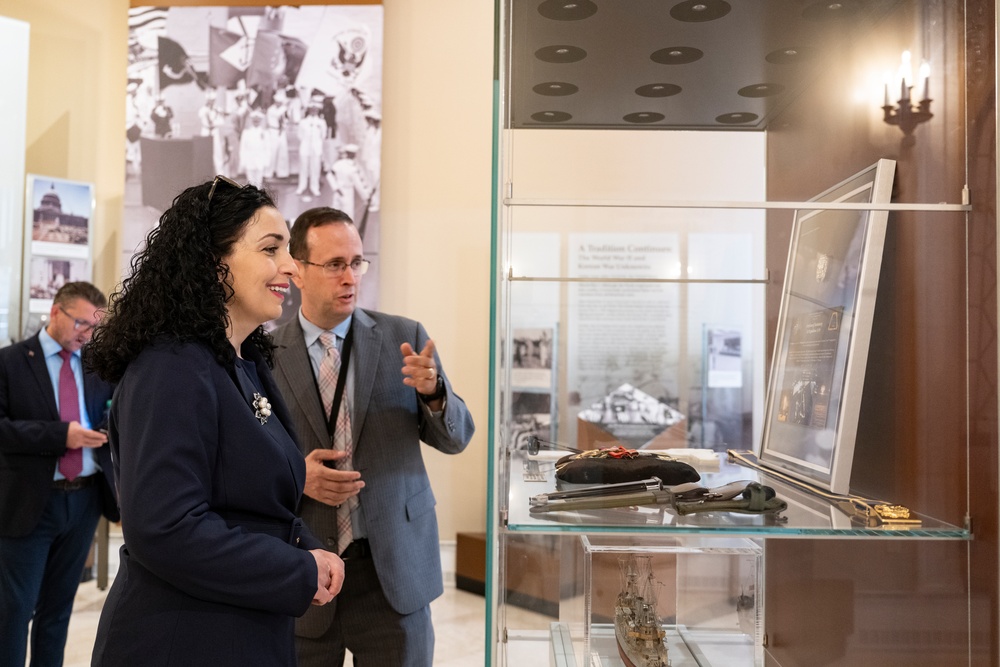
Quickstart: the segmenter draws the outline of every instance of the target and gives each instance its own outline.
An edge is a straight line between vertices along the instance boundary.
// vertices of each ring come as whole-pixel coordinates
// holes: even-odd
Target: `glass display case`
[[[763,576],[761,546],[746,539],[648,538],[632,544],[604,536],[580,537],[583,552],[585,591],[584,627],[584,667],[596,667],[613,664],[625,654],[633,663],[658,659],[675,664],[727,665],[751,664],[762,659],[762,617],[756,593]],[[617,575],[618,586],[607,586]]]
[[[975,43],[968,3],[879,1],[842,3],[719,0],[619,3],[582,0],[498,0],[489,499],[487,546],[488,663],[495,665],[641,665],[958,664],[988,656],[997,634],[978,613],[997,599],[997,581],[971,581],[969,568],[996,562],[996,547],[972,548],[973,528],[996,531],[996,485],[985,489],[995,474],[971,461],[996,462],[996,435],[971,423],[996,424],[996,406],[977,405],[977,390],[996,395],[995,336],[969,327],[970,313],[996,311],[989,288],[970,279],[970,266],[996,247],[988,211],[996,195],[994,178],[968,158],[976,136],[989,135],[993,115],[974,113],[959,103],[976,77],[992,86],[996,64]],[[889,220],[863,327],[872,341],[851,359],[850,460],[840,466],[839,492],[801,488],[795,475],[743,466],[729,452],[761,453],[772,351],[782,322],[778,312],[789,266],[808,267],[815,281],[848,282],[822,250],[796,264],[788,259],[796,219],[837,220],[874,214]],[[704,489],[765,484],[787,505],[779,513],[681,512],[670,488],[630,504],[537,511],[536,498],[579,488],[556,479],[563,457],[615,447],[688,460]],[[617,623],[630,569],[652,573],[660,586],[653,630],[670,657],[631,659]],[[896,164],[890,199],[819,196],[882,159]],[[930,627],[939,610],[964,606],[955,619],[935,626],[950,637],[930,651],[871,625],[874,608],[889,626]],[[910,521],[894,522],[871,509],[874,503],[908,509]],[[917,66],[896,80],[903,49]],[[977,268],[995,283],[995,256]],[[985,98],[968,104],[994,110]],[[984,197],[983,218],[973,203]]]
[[[637,665],[660,658],[674,665],[722,665],[761,664],[763,647],[762,601],[763,561],[761,544],[751,539],[653,535],[640,536],[564,535],[560,536],[518,536],[508,542],[508,557],[519,566],[507,580],[505,595],[509,623],[504,642],[507,662],[525,667],[553,665],[560,667],[619,665],[627,655]],[[549,586],[532,574],[550,568]]]

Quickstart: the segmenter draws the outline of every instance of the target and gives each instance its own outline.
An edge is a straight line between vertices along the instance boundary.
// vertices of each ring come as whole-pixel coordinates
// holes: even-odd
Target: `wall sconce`
[[[900,127],[906,137],[913,141],[912,132],[917,125],[934,117],[930,111],[929,82],[930,66],[926,61],[920,65],[919,75],[922,85],[922,98],[915,106],[912,102],[913,81],[912,77],[911,56],[910,51],[903,51],[899,73],[900,87],[900,98],[895,106],[890,102],[890,93],[889,76],[886,77],[883,111],[884,115],[883,119],[886,123]]]

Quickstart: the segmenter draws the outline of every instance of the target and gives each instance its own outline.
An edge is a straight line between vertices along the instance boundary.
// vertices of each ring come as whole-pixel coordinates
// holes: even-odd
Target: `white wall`
[[[442,540],[453,540],[456,532],[485,530],[491,193],[491,127],[493,59],[493,2],[489,0],[385,0],[384,64],[381,274],[380,307],[386,311],[419,319],[434,339],[450,379],[471,410],[477,426],[476,437],[464,454],[447,457],[425,447],[425,456],[436,498]]]

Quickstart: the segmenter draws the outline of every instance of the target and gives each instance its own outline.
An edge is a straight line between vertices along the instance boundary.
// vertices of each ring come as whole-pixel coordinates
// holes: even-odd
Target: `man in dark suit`
[[[294,279],[303,299],[299,315],[275,330],[275,379],[289,407],[308,468],[301,514],[312,532],[345,559],[345,585],[331,604],[309,610],[296,624],[297,649],[300,667],[341,665],[347,648],[358,664],[391,667],[431,667],[434,638],[429,603],[443,592],[435,501],[423,461],[420,440],[449,455],[463,451],[474,433],[474,423],[462,399],[454,393],[423,325],[409,319],[356,308],[361,278],[368,266],[357,229],[345,212],[329,208],[314,208],[301,214],[292,228],[290,250],[300,272]]]
[[[105,296],[89,282],[69,282],[55,294],[48,326],[31,338],[0,350],[0,667],[24,667],[31,623],[31,667],[61,665],[73,602],[101,513],[116,522],[119,518],[114,493],[112,466],[104,426],[113,388],[84,370],[79,351],[87,343],[107,304]]]

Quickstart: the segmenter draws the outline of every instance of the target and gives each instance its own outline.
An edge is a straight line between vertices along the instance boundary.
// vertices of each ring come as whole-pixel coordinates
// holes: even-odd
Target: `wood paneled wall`
[[[998,529],[996,153],[994,0],[963,2],[901,2],[865,36],[842,44],[842,62],[829,62],[827,73],[770,126],[768,140],[768,199],[804,200],[884,157],[897,160],[893,202],[960,203],[963,184],[970,185],[972,213],[891,212],[879,287],[852,478],[852,491],[893,500],[922,513],[960,526],[971,515],[974,537],[972,542],[909,539],[771,540],[767,543],[766,622],[770,653],[783,665],[960,665],[989,665],[998,665]],[[912,142],[881,120],[881,109],[859,107],[846,91],[876,63],[891,67],[904,49],[913,49],[931,62],[934,119],[916,128]],[[768,221],[768,264],[774,281],[768,295],[768,335],[774,338],[792,216],[776,212]]]

